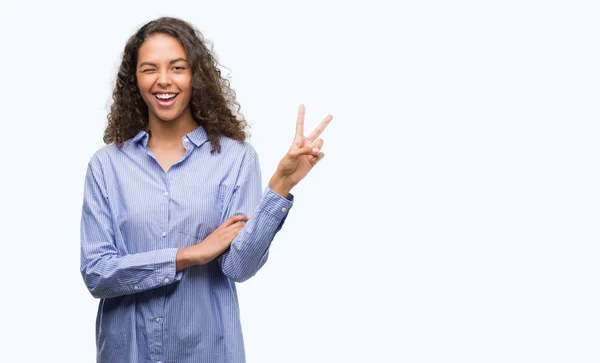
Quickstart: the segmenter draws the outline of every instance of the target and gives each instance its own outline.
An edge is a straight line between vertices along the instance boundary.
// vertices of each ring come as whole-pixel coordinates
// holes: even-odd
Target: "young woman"
[[[127,42],[118,74],[104,139],[108,145],[96,152],[90,160],[86,176],[81,229],[81,274],[92,295],[100,299],[96,325],[97,361],[109,363],[158,362],[244,362],[244,349],[235,284],[253,276],[266,262],[271,241],[282,226],[294,201],[290,192],[323,157],[320,135],[332,118],[328,115],[309,137],[303,136],[304,108],[300,105],[294,141],[263,192],[257,153],[245,140],[246,121],[235,110],[240,108],[227,80],[222,78],[216,62],[199,32],[186,22],[173,18],[161,18],[143,25]]]

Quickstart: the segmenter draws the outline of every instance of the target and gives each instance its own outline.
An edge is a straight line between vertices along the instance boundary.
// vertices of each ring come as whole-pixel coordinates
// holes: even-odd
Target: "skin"
[[[155,34],[147,39],[140,48],[138,53],[137,76],[137,84],[143,99],[148,107],[149,113],[149,126],[152,136],[149,141],[148,147],[152,150],[159,163],[165,172],[184,155],[185,150],[180,138],[199,127],[192,116],[189,104],[192,92],[192,77],[191,70],[187,62],[187,55],[181,44],[173,37],[162,34]],[[177,93],[175,105],[168,107],[159,105],[155,96],[158,93]]]
[[[165,172],[184,155],[185,149],[182,143],[182,137],[199,127],[192,116],[189,104],[192,92],[192,74],[187,62],[187,56],[181,44],[173,37],[163,34],[156,34],[147,38],[139,49],[136,75],[138,87],[149,111],[149,126],[152,136],[149,140],[148,146]],[[304,127],[305,107],[300,105],[296,122],[296,132],[289,150],[279,163],[275,172],[269,182],[269,187],[276,193],[285,198],[293,187],[297,185],[324,156],[321,150],[324,141],[319,137],[332,119],[332,115],[327,116],[309,136],[304,136]],[[225,251],[244,226],[249,217],[237,215],[231,217],[208,236],[202,242],[195,245],[179,249],[176,258],[176,270],[179,271],[190,266],[208,263]],[[176,93],[177,97],[174,105],[167,107],[160,106],[154,96],[158,93]]]

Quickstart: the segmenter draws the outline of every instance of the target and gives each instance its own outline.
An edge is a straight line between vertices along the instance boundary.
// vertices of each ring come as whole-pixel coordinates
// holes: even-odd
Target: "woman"
[[[221,77],[217,64],[200,35],[190,24],[176,18],[160,18],[144,25],[127,42],[118,74],[104,139],[108,145],[96,152],[90,160],[86,177],[81,230],[81,273],[92,295],[100,299],[96,325],[97,362],[241,362],[245,360],[235,283],[252,277],[266,262],[271,241],[282,226],[294,200],[290,192],[323,156],[320,135],[332,118],[328,115],[309,137],[303,136],[304,108],[300,106],[293,143],[262,193],[259,162],[255,151],[245,140],[245,121],[233,111],[239,108],[228,82]]]

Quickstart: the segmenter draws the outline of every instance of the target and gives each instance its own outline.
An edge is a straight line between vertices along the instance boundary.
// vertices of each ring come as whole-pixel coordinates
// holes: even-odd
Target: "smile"
[[[178,94],[176,93],[155,93],[154,95],[155,99],[159,106],[164,107],[168,107],[172,106],[175,102],[177,98]]]

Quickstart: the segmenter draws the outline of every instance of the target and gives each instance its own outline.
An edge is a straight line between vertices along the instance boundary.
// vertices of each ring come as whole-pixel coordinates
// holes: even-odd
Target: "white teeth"
[[[156,94],[155,96],[160,99],[166,100],[169,99],[173,98],[177,95],[175,94]]]

